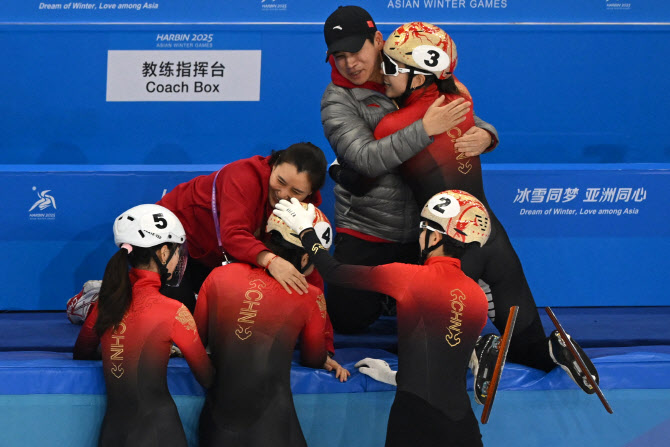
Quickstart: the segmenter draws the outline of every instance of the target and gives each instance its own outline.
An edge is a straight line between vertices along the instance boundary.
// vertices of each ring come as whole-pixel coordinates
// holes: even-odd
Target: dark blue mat
[[[599,307],[597,308],[553,308],[554,312],[564,327],[584,348],[593,347],[608,347],[670,345],[670,307]],[[38,351],[71,352],[81,326],[70,324],[64,312],[0,312],[0,351]],[[397,352],[396,321],[394,317],[382,317],[364,333],[355,335],[335,334],[335,349],[354,348],[373,348],[393,352]],[[543,309],[539,311],[547,334],[553,330],[553,325]],[[497,332],[490,320],[485,327],[483,333]]]
[[[81,327],[70,322],[64,312],[7,312],[0,314],[0,351],[28,351],[35,350],[40,351],[71,352]]]
[[[0,395],[55,394],[105,394],[105,389],[101,361],[74,361],[69,353],[34,351],[0,352]],[[601,389],[670,389],[670,346],[639,346],[641,347],[593,348],[585,350],[599,371]],[[393,386],[376,381],[358,371],[354,366],[357,361],[366,357],[386,359],[392,369],[397,370],[397,356],[383,350],[358,348],[342,348],[340,352],[340,363],[352,373],[347,382],[341,383],[329,372],[300,366],[295,359],[291,370],[291,387],[294,394],[355,393],[396,390]],[[578,389],[569,377],[558,367],[548,373],[517,364],[508,363],[501,378],[500,390],[529,391],[569,389]],[[168,385],[173,395],[204,395],[203,390],[193,377],[184,359],[175,358],[170,360],[168,368]],[[472,389],[472,375],[468,372],[468,390]]]

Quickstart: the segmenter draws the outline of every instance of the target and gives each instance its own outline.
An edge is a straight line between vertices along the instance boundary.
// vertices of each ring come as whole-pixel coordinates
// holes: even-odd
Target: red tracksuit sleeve
[[[325,299],[323,294],[319,294],[317,298],[310,304],[308,317],[300,339],[301,341],[301,364],[314,368],[321,368],[325,362],[327,357],[326,346],[324,337],[325,323],[326,319],[321,308],[325,309]]]
[[[253,235],[261,226],[267,204],[267,193],[269,178],[259,170],[255,171],[246,165],[241,165],[228,169],[232,165],[227,165],[221,173],[217,181],[217,205],[219,209],[219,215],[220,233],[223,247],[231,256],[240,261],[255,265],[257,256],[261,252],[269,249]]]
[[[97,359],[97,349],[100,343],[100,338],[94,329],[94,326],[97,320],[98,314],[98,309],[97,302],[94,302],[90,311],[81,329],[74,346],[73,353],[73,358],[76,360],[82,360]]]
[[[175,316],[172,331],[172,340],[180,349],[191,369],[195,377],[202,386],[206,388],[210,387],[213,381],[214,375],[214,369],[210,360],[200,340],[195,322],[192,315],[184,305],[181,305]]]

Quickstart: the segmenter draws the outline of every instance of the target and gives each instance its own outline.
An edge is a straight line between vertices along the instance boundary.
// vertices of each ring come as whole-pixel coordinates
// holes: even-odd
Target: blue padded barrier
[[[70,353],[31,352],[0,352],[0,394],[105,394],[100,361],[73,361]],[[585,350],[599,371],[601,379],[601,386],[604,390],[621,389],[670,389],[670,346],[640,346],[619,348],[591,348]],[[300,366],[295,359],[290,373],[293,394],[319,394],[358,393],[395,390],[392,386],[380,383],[358,372],[353,365],[359,360],[366,357],[385,359],[393,369],[397,369],[397,356],[382,350],[372,349],[347,348],[339,350],[337,357],[340,363],[353,373],[347,382],[341,383],[334,379],[333,373]],[[519,391],[538,391],[576,389],[576,385],[559,367],[547,373],[520,365],[510,363],[506,365],[500,385],[500,390]],[[172,394],[201,396],[204,392],[193,377],[184,359],[176,358],[170,360],[168,368],[168,384]],[[472,377],[468,373],[468,388],[472,389]]]
[[[653,345],[670,345],[670,328],[666,323],[670,317],[670,307],[660,307],[621,307],[575,308],[557,307],[552,308],[568,332],[584,347],[611,347]],[[7,334],[0,338],[0,351],[42,351],[71,352],[81,327],[70,323],[64,312],[8,312],[0,314],[0,334]],[[336,333],[334,339],[335,349],[351,348],[380,349],[391,352],[397,352],[397,326],[395,317],[381,317],[363,334],[352,335]],[[553,329],[553,325],[542,308],[538,310],[547,336]],[[481,333],[498,332],[489,320]]]
[[[596,397],[586,395],[558,368],[547,374],[513,364],[506,365],[489,423],[481,427],[485,445],[491,447],[515,445],[525,447],[548,445],[559,447],[571,447],[580,442],[595,447],[666,447],[670,429],[670,347],[646,347],[587,350],[601,374],[601,385],[614,411],[613,415],[607,414]],[[0,446],[89,446],[95,443],[104,411],[105,401],[100,362],[71,360],[67,353],[0,353],[0,429],[3,435]],[[394,356],[380,351],[347,349],[340,352],[342,363],[353,372],[349,383],[341,384],[330,374],[293,365],[291,379],[297,413],[310,447],[383,446],[387,417],[394,394],[393,387],[379,383],[352,369],[353,362],[363,356],[384,357],[395,367]],[[197,423],[203,400],[202,391],[193,378],[183,359],[172,359],[168,368],[169,386],[179,410],[190,446],[197,447]],[[482,407],[472,403],[478,418]]]

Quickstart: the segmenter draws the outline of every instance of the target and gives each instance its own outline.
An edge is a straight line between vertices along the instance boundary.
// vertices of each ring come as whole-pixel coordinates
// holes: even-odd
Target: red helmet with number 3
[[[423,22],[411,22],[401,26],[392,33],[386,41],[383,50],[389,57],[408,66],[432,73],[440,80],[448,79],[455,69],[457,64],[457,52],[455,44],[449,35],[437,26]]]
[[[302,249],[302,243],[298,235],[292,231],[290,227],[285,224],[283,220],[274,214],[271,214],[267,221],[266,232],[276,231],[280,233],[285,241]],[[313,227],[323,247],[328,250],[332,244],[333,235],[331,226],[329,221],[325,214],[315,207],[315,218],[313,222]],[[308,203],[300,203],[306,210],[308,207]]]
[[[444,231],[439,231],[459,242],[467,244],[475,242],[482,246],[487,242],[490,235],[491,227],[489,215],[485,207],[477,198],[466,192],[458,190],[447,190],[436,194],[430,198],[421,211],[421,217],[436,223],[440,225]],[[422,227],[426,228],[426,224],[422,222]]]

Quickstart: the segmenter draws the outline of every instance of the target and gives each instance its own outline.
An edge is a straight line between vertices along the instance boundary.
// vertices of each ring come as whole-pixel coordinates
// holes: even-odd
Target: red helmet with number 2
[[[285,224],[283,220],[274,214],[271,214],[267,221],[266,232],[276,231],[280,233],[285,241],[300,248],[303,248],[302,243],[298,235],[292,231],[290,227]],[[332,229],[329,221],[325,214],[315,207],[315,218],[313,222],[313,227],[323,247],[328,250],[332,244]],[[306,210],[308,207],[308,203],[300,203]]]
[[[482,246],[486,243],[490,235],[491,227],[489,215],[485,207],[477,198],[466,192],[458,190],[446,190],[431,197],[422,209],[421,217],[439,224],[444,229],[443,233],[457,241],[468,244],[475,242]]]

